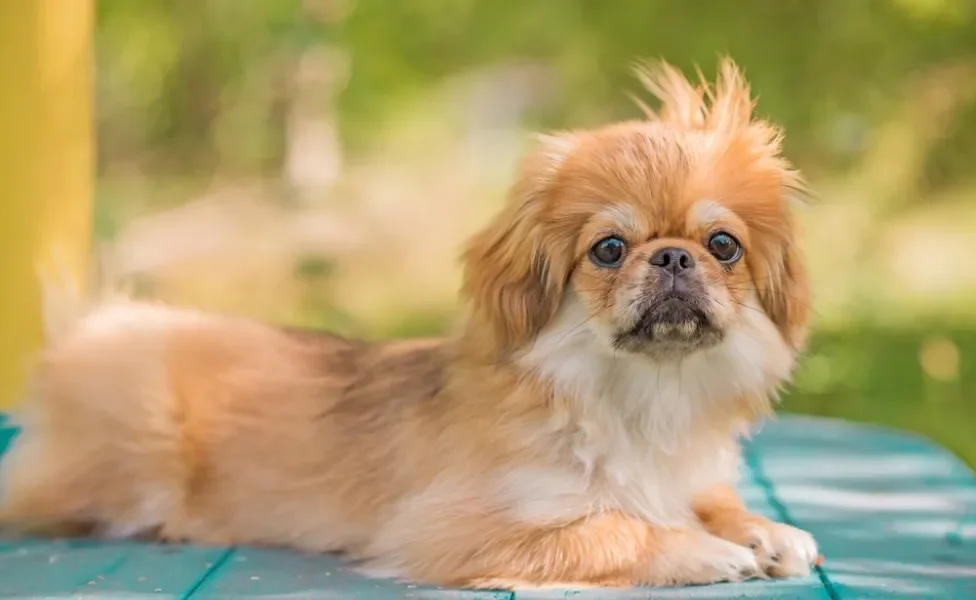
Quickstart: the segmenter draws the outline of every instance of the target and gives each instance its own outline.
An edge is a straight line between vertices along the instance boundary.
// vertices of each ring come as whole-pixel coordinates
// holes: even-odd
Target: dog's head
[[[473,305],[469,331],[497,356],[510,355],[528,346],[570,304],[580,318],[576,327],[589,329],[608,353],[671,363],[719,345],[735,332],[757,327],[780,337],[772,341],[794,354],[803,345],[807,329],[809,292],[804,267],[796,246],[791,200],[803,187],[799,175],[780,154],[780,132],[772,124],[752,118],[754,104],[747,84],[733,63],[724,61],[716,85],[694,85],[667,64],[638,72],[644,84],[663,104],[658,114],[646,109],[649,118],[594,130],[544,136],[523,164],[521,174],[502,213],[471,241],[464,255],[464,292]]]

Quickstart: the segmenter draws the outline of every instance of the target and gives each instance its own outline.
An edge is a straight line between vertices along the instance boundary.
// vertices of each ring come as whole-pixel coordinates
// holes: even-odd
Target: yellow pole
[[[0,408],[12,406],[19,398],[30,361],[43,340],[37,272],[53,260],[83,284],[90,242],[93,169],[92,132],[92,48],[94,0],[0,0]]]

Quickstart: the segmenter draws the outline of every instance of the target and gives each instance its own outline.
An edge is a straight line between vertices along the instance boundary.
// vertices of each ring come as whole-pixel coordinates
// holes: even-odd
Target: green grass
[[[854,328],[835,332],[822,332],[814,337],[792,390],[784,396],[783,409],[804,413],[838,417],[852,420],[882,424],[921,433],[949,448],[972,466],[976,467],[976,335],[976,329],[943,328],[918,326],[911,329]],[[921,366],[920,348],[936,335],[952,341],[958,351],[959,362],[956,377],[941,381],[925,374]]]

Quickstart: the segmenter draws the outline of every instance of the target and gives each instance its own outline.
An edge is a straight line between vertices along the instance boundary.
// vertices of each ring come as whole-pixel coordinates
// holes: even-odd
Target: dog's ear
[[[784,339],[798,352],[805,346],[809,326],[811,294],[806,267],[799,246],[799,232],[795,221],[791,218],[785,223],[786,230],[775,248],[764,252],[765,256],[754,275],[760,301],[766,313],[776,325]]]
[[[547,216],[549,200],[561,166],[575,145],[575,137],[571,134],[540,136],[538,146],[523,160],[517,181],[502,212],[486,227],[470,240],[462,256],[464,272],[462,292],[471,304],[469,332],[496,354],[503,356],[531,341],[556,313],[573,265],[574,240],[571,232],[560,231],[558,223],[551,222]]]

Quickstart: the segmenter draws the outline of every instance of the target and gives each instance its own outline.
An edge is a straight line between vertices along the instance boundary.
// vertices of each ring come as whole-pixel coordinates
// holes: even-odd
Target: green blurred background
[[[593,125],[640,115],[627,94],[639,91],[629,69],[634,59],[662,57],[687,70],[698,64],[710,76],[720,53],[731,55],[745,69],[760,99],[759,111],[787,128],[786,151],[811,180],[819,199],[803,211],[804,241],[816,284],[816,336],[785,404],[788,409],[891,424],[932,435],[976,465],[976,32],[976,2],[969,0],[268,0],[97,1],[97,84],[98,176],[96,225],[103,267],[141,291],[167,300],[369,337],[440,333],[456,313],[457,248],[499,206],[529,131]]]

